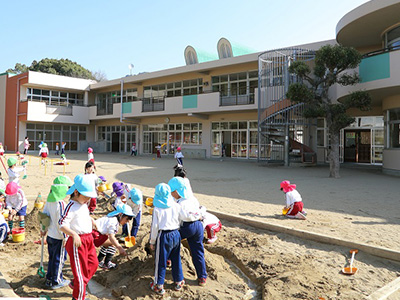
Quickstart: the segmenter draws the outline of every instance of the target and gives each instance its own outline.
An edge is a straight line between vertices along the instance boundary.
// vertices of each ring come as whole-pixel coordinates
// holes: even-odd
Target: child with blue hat
[[[190,249],[192,257],[192,261],[195,267],[199,285],[202,286],[206,285],[207,274],[204,256],[204,247],[203,243],[204,235],[204,229],[201,221],[202,217],[202,214],[198,200],[193,196],[189,196],[188,190],[185,181],[182,177],[173,177],[168,183],[171,189],[171,194],[180,206],[184,217],[181,222],[179,231],[182,239],[187,239]]]
[[[99,267],[106,269],[112,269],[117,267],[117,264],[110,262],[117,249],[121,255],[125,256],[126,252],[118,242],[115,237],[115,235],[118,231],[119,225],[125,226],[135,215],[132,210],[129,206],[123,204],[116,207],[116,210],[103,217],[96,220],[95,223],[95,229],[93,229],[92,233],[94,237],[94,243],[96,247],[101,247],[98,255]]]
[[[46,222],[44,218],[48,218],[48,228],[42,228],[41,233],[43,237],[47,234],[47,240],[49,259],[46,277],[46,285],[48,288],[55,289],[61,288],[68,285],[70,281],[63,278],[62,269],[67,258],[67,254],[63,244],[65,236],[58,226],[58,222],[65,208],[66,204],[63,199],[66,198],[68,189],[73,183],[69,177],[65,176],[59,176],[55,178],[43,210],[43,214],[40,214],[42,225]]]
[[[160,295],[165,294],[164,285],[167,263],[167,259],[170,259],[172,263],[172,275],[175,286],[175,290],[181,290],[181,289],[185,282],[183,276],[180,253],[181,239],[179,232],[179,227],[182,216],[180,207],[173,199],[170,188],[166,183],[161,183],[156,186],[153,201],[154,208],[152,218],[152,222],[150,236],[150,246],[151,250],[155,250],[155,277],[153,282],[151,282],[150,286],[153,291]]]
[[[87,204],[90,199],[97,196],[94,182],[90,177],[83,174],[79,174],[74,179],[74,183],[66,194],[72,196],[64,211],[59,221],[59,225],[62,232],[69,236],[65,245],[65,247],[69,256],[71,269],[74,276],[73,285],[73,298],[77,300],[81,300],[85,299],[86,289],[87,284],[97,270],[98,265],[98,261],[92,233],[92,221]]]
[[[128,205],[131,207],[133,212],[135,216],[133,219],[131,230],[131,234],[130,235],[135,237],[136,238],[140,225],[141,221],[141,217],[143,202],[143,195],[141,191],[137,188],[132,188],[129,193],[129,198],[126,203]],[[122,233],[125,235],[128,235],[128,226],[124,224]]]

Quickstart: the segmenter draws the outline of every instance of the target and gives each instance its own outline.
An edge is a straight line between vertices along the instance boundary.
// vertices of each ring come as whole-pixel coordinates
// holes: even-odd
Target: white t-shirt
[[[25,169],[25,167],[15,167],[13,168],[9,168],[7,169],[7,173],[9,178],[9,182],[17,182],[15,183],[19,184],[19,179],[20,175],[19,173],[23,172]]]
[[[48,155],[49,152],[47,147],[41,147],[39,152],[39,156],[41,153],[47,153]]]
[[[47,214],[49,216],[51,220],[50,224],[48,228],[48,236],[54,239],[63,240],[64,238],[64,234],[60,229],[58,222],[61,217],[66,205],[64,201],[62,199],[61,201],[51,202],[46,202],[45,207],[44,205],[43,213]]]
[[[96,225],[97,231],[104,235],[115,234],[118,232],[119,223],[117,217],[111,217],[105,216],[95,221]]]
[[[205,212],[201,214],[203,214],[203,219],[202,224],[203,222],[203,228],[204,228],[208,225],[214,224],[218,224],[220,220],[214,215],[210,213],[206,212]]]
[[[163,208],[154,207],[152,218],[152,222],[150,236],[150,244],[155,244],[160,230],[174,230],[179,229],[180,225],[181,218],[183,217],[181,207],[177,203],[173,202],[172,203],[171,207],[163,209]]]
[[[18,189],[16,194],[14,195],[6,195],[6,205],[7,209],[13,209],[17,211],[18,212],[22,207],[27,206],[28,202],[22,189]]]
[[[182,198],[178,199],[177,203],[181,206],[182,210],[182,214],[183,216],[181,220],[183,222],[191,222],[199,220],[202,216],[199,203],[197,199],[194,197],[190,197],[192,198]]]
[[[182,153],[183,152],[176,152],[174,157],[177,158],[184,158],[184,157]]]
[[[94,157],[93,153],[88,153],[88,160],[89,162],[92,158],[94,161]]]
[[[83,234],[87,234],[92,232],[92,223],[89,212],[87,204],[80,204],[78,201],[70,200],[66,207],[62,216],[59,221],[60,228],[67,226],[68,227],[79,235]]]
[[[301,196],[297,190],[293,190],[293,191],[288,192],[285,194],[286,198],[286,206],[288,207],[296,202],[300,202],[302,201],[302,197]]]

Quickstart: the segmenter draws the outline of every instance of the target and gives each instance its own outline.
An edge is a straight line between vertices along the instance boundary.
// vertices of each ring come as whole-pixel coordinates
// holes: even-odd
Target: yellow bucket
[[[43,208],[44,204],[43,202],[36,202],[34,205],[36,208],[41,209]]]
[[[23,228],[14,228],[12,231],[12,238],[13,242],[23,242],[25,239],[25,229]]]
[[[149,206],[153,206],[153,198],[147,198],[145,202],[146,205]]]
[[[149,209],[149,213],[152,214],[153,212],[153,207]]]
[[[103,184],[99,186],[98,189],[99,192],[103,192],[107,190],[107,188],[106,184]]]
[[[285,215],[286,215],[289,210],[289,208],[283,208],[282,210],[282,214]]]
[[[107,183],[106,186],[107,190],[112,190],[113,188],[112,187],[112,183]]]
[[[8,210],[4,210],[2,213],[5,219],[7,219],[9,215],[9,211]]]

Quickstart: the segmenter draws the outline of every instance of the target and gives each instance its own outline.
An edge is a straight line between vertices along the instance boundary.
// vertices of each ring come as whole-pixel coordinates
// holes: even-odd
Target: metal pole
[[[289,145],[290,147],[289,138],[289,125],[287,122],[285,125],[285,134],[284,151],[284,166],[288,167],[289,165]]]

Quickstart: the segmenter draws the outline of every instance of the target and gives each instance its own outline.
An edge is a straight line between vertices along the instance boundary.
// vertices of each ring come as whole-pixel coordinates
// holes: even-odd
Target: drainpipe
[[[124,82],[123,80],[119,81],[121,82],[121,103],[120,118],[120,123],[123,123],[123,119],[122,121],[123,117],[123,92]]]
[[[20,90],[20,80],[28,77],[28,74],[17,79],[17,91],[16,108],[16,114],[15,131],[15,151],[18,151],[18,130],[19,114]]]

